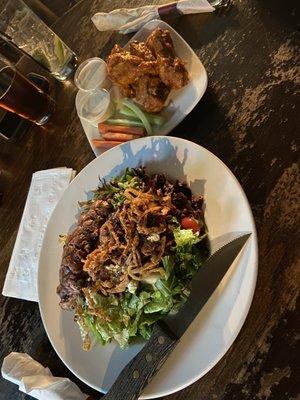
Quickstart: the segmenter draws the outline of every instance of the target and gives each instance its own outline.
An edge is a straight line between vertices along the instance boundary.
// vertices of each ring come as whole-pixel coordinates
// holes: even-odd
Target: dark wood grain
[[[66,12],[73,6],[79,2],[81,0],[36,0],[34,1],[39,1],[46,6],[54,13],[59,17],[61,16]]]
[[[42,19],[46,24],[51,25],[57,20],[58,16],[50,9],[43,3],[39,0],[25,0],[25,3],[30,7],[32,11]]]
[[[137,400],[140,394],[144,388],[151,380],[174,349],[179,340],[167,333],[167,329],[163,325],[157,324],[154,329],[151,337],[142,349],[126,366],[122,371],[109,391],[108,394],[103,397],[103,400]]]
[[[212,151],[230,167],[241,183],[250,202],[258,230],[259,266],[257,286],[250,312],[238,337],[228,352],[214,368],[195,384],[163,400],[299,400],[299,314],[297,306],[300,285],[299,244],[299,200],[300,194],[299,169],[299,52],[297,26],[298,17],[297,0],[282,1],[278,0],[236,0],[227,15],[196,15],[183,17],[179,20],[172,20],[172,25],[191,45],[207,69],[209,80],[207,92],[196,108],[171,134],[197,142]],[[60,84],[51,82],[58,104],[57,112],[51,126],[43,129],[32,127],[18,143],[12,144],[0,142],[0,192],[4,192],[0,211],[0,278],[3,283],[25,201],[32,173],[37,170],[65,165],[79,171],[94,157],[74,111],[75,90],[72,83]],[[24,351],[50,368],[55,375],[71,377],[88,394],[96,394],[75,378],[56,356],[45,334],[36,304],[2,297],[0,313],[1,359],[11,351]],[[54,25],[54,30],[84,59],[92,56],[107,54],[115,40],[123,42],[128,39],[114,33],[98,33],[89,19],[95,11],[107,11],[117,7],[153,3],[145,0],[83,0]],[[12,383],[0,380],[0,399],[17,400],[25,398]]]
[[[50,8],[44,3],[39,0],[25,0],[26,5],[30,7],[34,13],[38,15],[45,23],[49,25],[54,23],[57,19],[60,14],[56,14],[52,11],[52,7]],[[0,0],[0,11],[2,11],[6,5],[9,1],[10,0]],[[66,4],[65,7],[60,7],[65,13],[66,9]],[[61,1],[65,1],[63,0],[58,0]]]

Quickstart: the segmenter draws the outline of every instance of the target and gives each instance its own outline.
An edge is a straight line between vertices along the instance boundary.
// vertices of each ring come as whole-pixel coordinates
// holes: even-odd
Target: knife
[[[149,340],[138,354],[125,366],[107,394],[102,398],[106,400],[136,400],[139,396],[146,385],[158,371],[178,343],[181,337],[206,303],[220,283],[228,270],[252,233],[238,237],[221,248],[208,258],[193,278],[190,285],[191,292],[186,302],[176,314],[167,316],[155,324],[152,335]]]

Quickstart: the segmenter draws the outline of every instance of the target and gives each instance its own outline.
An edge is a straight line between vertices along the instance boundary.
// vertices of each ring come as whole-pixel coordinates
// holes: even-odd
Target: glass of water
[[[74,52],[36,15],[33,12],[22,0],[8,0],[0,13],[0,31],[19,48],[44,67],[56,78],[61,81],[67,79],[74,71],[77,65],[77,58]]]

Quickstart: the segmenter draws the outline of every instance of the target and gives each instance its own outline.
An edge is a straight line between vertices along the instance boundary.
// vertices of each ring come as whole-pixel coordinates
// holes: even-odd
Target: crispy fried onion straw
[[[151,192],[145,193],[133,188],[129,188],[124,191],[125,201],[107,220],[100,229],[100,243],[97,249],[88,255],[83,268],[91,277],[96,291],[100,291],[105,295],[112,293],[120,293],[124,291],[131,280],[143,280],[153,274],[159,274],[163,276],[164,271],[160,263],[166,247],[166,238],[170,228],[167,221],[167,217],[172,207],[170,195],[160,196]]]

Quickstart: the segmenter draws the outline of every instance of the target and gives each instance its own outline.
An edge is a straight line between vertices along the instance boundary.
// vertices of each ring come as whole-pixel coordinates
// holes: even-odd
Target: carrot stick
[[[98,126],[99,131],[101,134],[109,132],[114,132],[130,134],[135,135],[142,136],[146,133],[145,132],[144,128],[138,127],[127,126],[115,125],[111,125],[103,123],[99,123]]]
[[[109,149],[123,143],[125,142],[115,141],[109,141],[98,139],[93,139],[92,142],[95,147],[101,149]]]
[[[127,134],[120,132],[105,132],[107,133],[102,133],[102,137],[106,140],[115,141],[121,141],[123,142],[136,139],[136,138],[141,137],[136,135],[131,134]]]

